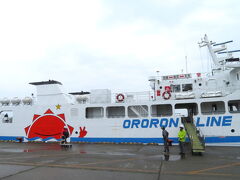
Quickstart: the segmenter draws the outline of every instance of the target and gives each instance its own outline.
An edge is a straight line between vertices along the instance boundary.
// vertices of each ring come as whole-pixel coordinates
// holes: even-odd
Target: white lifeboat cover
[[[220,91],[208,91],[210,92],[205,92],[201,94],[202,99],[203,98],[214,97],[218,97],[222,96],[222,92]]]
[[[22,99],[22,102],[25,104],[31,104],[32,102],[32,98],[30,97],[24,97],[26,98]]]
[[[20,104],[21,103],[21,99],[17,98],[19,97],[13,97],[15,98],[11,99],[11,103],[14,104]]]
[[[188,99],[195,98],[195,94],[192,92],[184,92],[180,93],[176,93],[175,96],[176,99]]]

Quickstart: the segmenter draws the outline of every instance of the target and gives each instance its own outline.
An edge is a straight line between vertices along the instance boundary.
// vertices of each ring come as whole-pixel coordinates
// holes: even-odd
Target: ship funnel
[[[37,89],[37,102],[41,104],[61,104],[70,103],[72,100],[70,96],[72,95],[65,94],[62,89],[62,83],[54,80],[48,80],[50,81],[32,82],[28,84],[35,85]]]

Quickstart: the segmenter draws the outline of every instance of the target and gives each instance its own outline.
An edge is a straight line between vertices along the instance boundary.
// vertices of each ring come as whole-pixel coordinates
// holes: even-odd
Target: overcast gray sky
[[[0,0],[0,84],[0,97],[22,97],[30,95],[35,89],[27,83],[52,79],[62,82],[67,92],[82,91],[89,91],[93,89],[110,89],[114,92],[129,92],[149,90],[148,76],[156,75],[156,71],[160,70],[160,75],[176,74],[186,70],[185,55],[188,60],[187,66],[188,72],[205,72],[209,70],[208,63],[208,57],[204,50],[199,50],[197,43],[206,33],[211,40],[219,42],[230,40],[234,40],[233,49],[240,49],[239,23],[240,11],[240,1],[236,0],[145,0],[45,0],[39,1],[31,0]]]

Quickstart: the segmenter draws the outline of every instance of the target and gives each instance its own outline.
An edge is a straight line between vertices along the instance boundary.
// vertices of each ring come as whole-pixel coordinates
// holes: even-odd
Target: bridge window
[[[174,92],[180,92],[181,90],[181,89],[180,85],[172,85],[170,86],[173,93]]]
[[[162,105],[152,105],[151,108],[151,116],[155,117],[168,116],[172,116],[173,113],[172,106],[171,104],[166,104]]]
[[[192,91],[192,84],[182,84],[182,91]]]
[[[217,102],[205,102],[201,103],[201,113],[204,114],[208,115],[209,113],[209,115],[214,114],[224,114],[225,112],[225,106],[224,102],[220,101],[215,101]]]
[[[1,111],[0,114],[0,118],[3,124],[4,123],[12,123],[13,121],[13,112],[11,111]]]
[[[137,117],[147,117],[148,115],[148,106],[144,105],[138,105],[136,106],[129,106],[128,109],[128,117],[132,117],[130,118]]]
[[[111,107],[107,107],[106,112],[108,118],[120,118],[125,117],[125,107],[123,106],[115,106]]]
[[[104,110],[103,107],[87,107],[86,110],[86,118],[90,119],[97,118],[102,118],[104,114]]]
[[[230,113],[240,113],[240,100],[232,100],[234,101],[229,101],[228,104],[228,109]]]

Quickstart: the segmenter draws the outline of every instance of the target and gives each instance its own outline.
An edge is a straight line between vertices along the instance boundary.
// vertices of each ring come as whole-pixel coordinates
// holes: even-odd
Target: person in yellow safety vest
[[[180,151],[180,154],[185,154],[184,146],[186,139],[186,131],[184,130],[184,126],[182,125],[180,125],[180,130],[178,134],[178,138]]]

